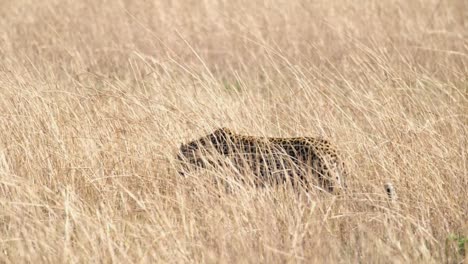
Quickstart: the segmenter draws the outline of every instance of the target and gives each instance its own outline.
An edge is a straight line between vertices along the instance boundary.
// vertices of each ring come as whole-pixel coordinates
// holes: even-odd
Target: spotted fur
[[[182,165],[179,173],[183,175],[194,167],[203,167],[201,168],[224,166],[219,157],[225,158],[242,176],[251,173],[254,177],[254,185],[263,185],[268,182],[289,182],[309,187],[314,186],[319,187],[333,193],[344,189],[346,173],[345,166],[334,146],[329,141],[320,138],[308,137],[281,138],[246,136],[237,134],[226,128],[220,128],[209,134],[194,141],[181,145],[178,159]],[[219,156],[213,160],[212,156]]]

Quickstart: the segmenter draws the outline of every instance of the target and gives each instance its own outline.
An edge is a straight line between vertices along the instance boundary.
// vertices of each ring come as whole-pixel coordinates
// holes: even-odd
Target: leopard
[[[253,185],[258,186],[265,186],[269,183],[277,184],[290,182],[294,187],[303,186],[307,192],[312,188],[326,193],[337,194],[346,190],[346,178],[348,173],[342,156],[331,142],[321,137],[275,137],[253,136],[237,134],[228,128],[222,127],[209,134],[185,144],[181,144],[177,156],[180,166],[178,173],[183,176],[194,169],[206,169],[227,166],[234,168],[238,175],[253,175]]]

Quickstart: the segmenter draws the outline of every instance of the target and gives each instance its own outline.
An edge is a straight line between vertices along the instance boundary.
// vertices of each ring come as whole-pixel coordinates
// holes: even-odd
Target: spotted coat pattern
[[[270,182],[278,183],[283,182],[289,182],[309,187],[314,186],[319,187],[333,193],[345,188],[346,171],[345,166],[336,149],[330,142],[324,139],[311,137],[278,138],[272,137],[260,137],[239,135],[226,128],[220,128],[209,134],[194,141],[181,145],[178,156],[181,166],[179,173],[183,175],[195,167],[207,168],[212,167],[227,166],[221,160],[228,161],[228,166],[235,169],[239,175],[254,174],[254,183],[258,186]],[[213,155],[219,157],[213,159]]]

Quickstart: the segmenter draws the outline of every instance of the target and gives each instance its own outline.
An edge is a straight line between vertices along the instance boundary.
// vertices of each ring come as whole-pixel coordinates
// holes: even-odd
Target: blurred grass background
[[[0,258],[4,262],[205,262],[282,263],[286,262],[455,263],[462,261],[466,253],[459,244],[468,234],[468,156],[468,3],[462,0],[446,1],[371,0],[358,3],[347,1],[249,1],[245,0],[163,1],[133,1],[7,0],[0,3]],[[174,160],[179,144],[195,139],[221,126],[227,127],[244,134],[266,136],[324,136],[337,144],[345,155],[350,168],[349,197],[324,196],[305,202],[288,189],[245,189],[230,196],[209,183],[213,175],[229,175],[229,171],[201,171],[184,180],[177,176]],[[387,203],[382,185],[392,181],[400,198],[396,204]]]

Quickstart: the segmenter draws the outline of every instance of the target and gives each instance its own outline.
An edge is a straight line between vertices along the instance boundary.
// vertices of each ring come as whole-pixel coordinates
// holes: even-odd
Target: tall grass
[[[5,0],[0,6],[0,262],[214,262],[276,263],[280,262],[453,263],[463,261],[465,251],[459,245],[468,234],[468,3],[462,0],[436,1],[373,0],[361,2],[317,0],[269,1],[137,1]],[[184,178],[178,177],[175,161],[178,146],[212,131],[222,125],[240,133],[263,136],[323,136],[334,142],[344,153],[351,173],[347,180],[350,196],[319,195],[305,201],[288,188],[244,188],[230,195],[211,183],[211,177],[229,174],[222,170],[204,170]],[[387,181],[392,183],[399,197],[395,203],[389,203],[383,186]]]

